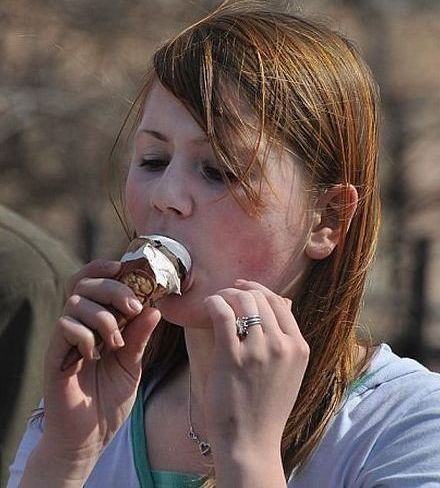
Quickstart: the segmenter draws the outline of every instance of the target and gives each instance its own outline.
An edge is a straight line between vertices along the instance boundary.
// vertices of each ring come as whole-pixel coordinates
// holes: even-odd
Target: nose
[[[194,204],[193,197],[191,193],[191,186],[182,164],[172,160],[156,180],[156,183],[151,192],[151,203],[154,208],[163,213],[169,213],[184,217],[191,215]]]

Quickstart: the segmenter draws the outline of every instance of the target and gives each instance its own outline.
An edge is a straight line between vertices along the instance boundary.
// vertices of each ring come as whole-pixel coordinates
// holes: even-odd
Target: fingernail
[[[142,311],[143,307],[139,300],[134,299],[130,299],[129,302],[129,306],[132,310],[138,314]]]
[[[125,343],[121,334],[119,330],[115,330],[113,334],[113,343],[118,347],[122,347],[126,344]]]
[[[98,360],[101,359],[101,356],[99,351],[96,346],[93,349],[92,356],[94,360]]]

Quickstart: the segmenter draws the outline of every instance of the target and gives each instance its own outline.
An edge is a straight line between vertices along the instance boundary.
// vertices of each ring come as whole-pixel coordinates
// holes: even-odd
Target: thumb
[[[126,326],[123,332],[125,346],[118,351],[118,355],[121,361],[127,366],[136,366],[140,364],[147,344],[155,328],[161,319],[161,315],[158,309],[150,307],[147,307]]]

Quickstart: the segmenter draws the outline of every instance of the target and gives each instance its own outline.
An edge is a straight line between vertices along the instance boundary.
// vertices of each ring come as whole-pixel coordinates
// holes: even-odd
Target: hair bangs
[[[207,135],[224,177],[225,182],[236,199],[250,213],[258,213],[264,204],[261,197],[262,182],[267,180],[264,170],[270,143],[263,144],[265,121],[264,107],[260,110],[256,101],[262,99],[262,83],[255,74],[256,66],[250,66],[249,46],[241,42],[238,36],[216,26],[203,26],[197,25],[164,44],[155,54],[153,61],[153,67],[159,82],[181,101]]]

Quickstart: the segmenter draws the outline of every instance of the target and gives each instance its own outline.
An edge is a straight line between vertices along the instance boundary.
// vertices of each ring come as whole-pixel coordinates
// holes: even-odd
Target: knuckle
[[[204,301],[210,314],[212,319],[216,321],[226,320],[230,320],[233,314],[230,307],[218,291],[216,294],[208,296]]]
[[[72,275],[66,279],[64,285],[64,289],[66,296],[70,295],[72,293],[76,286],[83,276],[85,267],[84,266],[81,270]]]
[[[102,271],[106,270],[107,266],[107,260],[106,260],[102,258],[97,258],[89,263],[89,267],[92,268],[97,271]]]
[[[296,340],[294,343],[294,350],[295,356],[301,358],[305,360],[308,360],[310,355],[310,347],[307,342],[303,339],[299,341]]]
[[[117,327],[117,322],[115,317],[110,311],[103,309],[105,310],[98,310],[95,314],[96,326],[100,333],[106,333],[110,334],[114,332]]]
[[[69,338],[69,342],[76,344],[82,342],[88,344],[94,344],[94,337],[93,332],[82,324],[83,323],[78,322],[69,315],[63,315],[58,319],[56,324],[59,328],[61,333],[64,337]]]
[[[55,327],[61,329],[62,329],[66,328],[69,322],[70,321],[68,316],[64,315],[62,315],[56,320]]]
[[[67,298],[65,306],[66,309],[69,309],[77,307],[81,302],[81,296],[75,293],[69,297]]]
[[[96,340],[95,337],[91,331],[84,331],[78,339],[77,346],[83,356],[86,357],[89,355],[89,351],[90,351],[94,348],[96,344]]]
[[[116,261],[107,260],[102,258],[99,258],[92,261],[84,268],[83,275],[96,278],[101,277],[108,277],[113,276],[119,270],[120,263]]]
[[[217,321],[222,322],[227,322],[233,319],[232,313],[228,310],[224,309],[218,309],[213,312],[213,316]]]
[[[275,294],[271,294],[270,297],[271,302],[277,306],[285,306],[286,304],[285,298],[284,298],[279,295]]]
[[[225,288],[218,291],[218,295],[225,297],[228,296],[228,297],[232,297],[236,296],[242,292],[243,291],[232,288]]]
[[[270,347],[272,356],[278,359],[284,358],[290,354],[290,349],[286,342],[284,341],[280,338],[277,338],[272,340]]]
[[[304,340],[301,343],[300,348],[300,352],[302,356],[308,359],[310,355],[310,347],[308,343]]]
[[[76,281],[72,289],[72,293],[76,294],[80,294],[85,289],[83,288],[87,285],[89,278],[85,277],[82,277]]]
[[[263,291],[259,290],[251,290],[248,292],[256,301],[260,301],[264,299],[265,299],[265,294]]]
[[[248,366],[255,367],[257,368],[262,367],[267,364],[267,356],[265,352],[261,350],[255,350],[250,353],[249,354],[246,359],[246,363]]]
[[[246,307],[247,306],[255,304],[256,302],[254,294],[252,292],[245,290],[247,291],[241,291],[237,293],[236,297],[236,301],[242,305]]]

